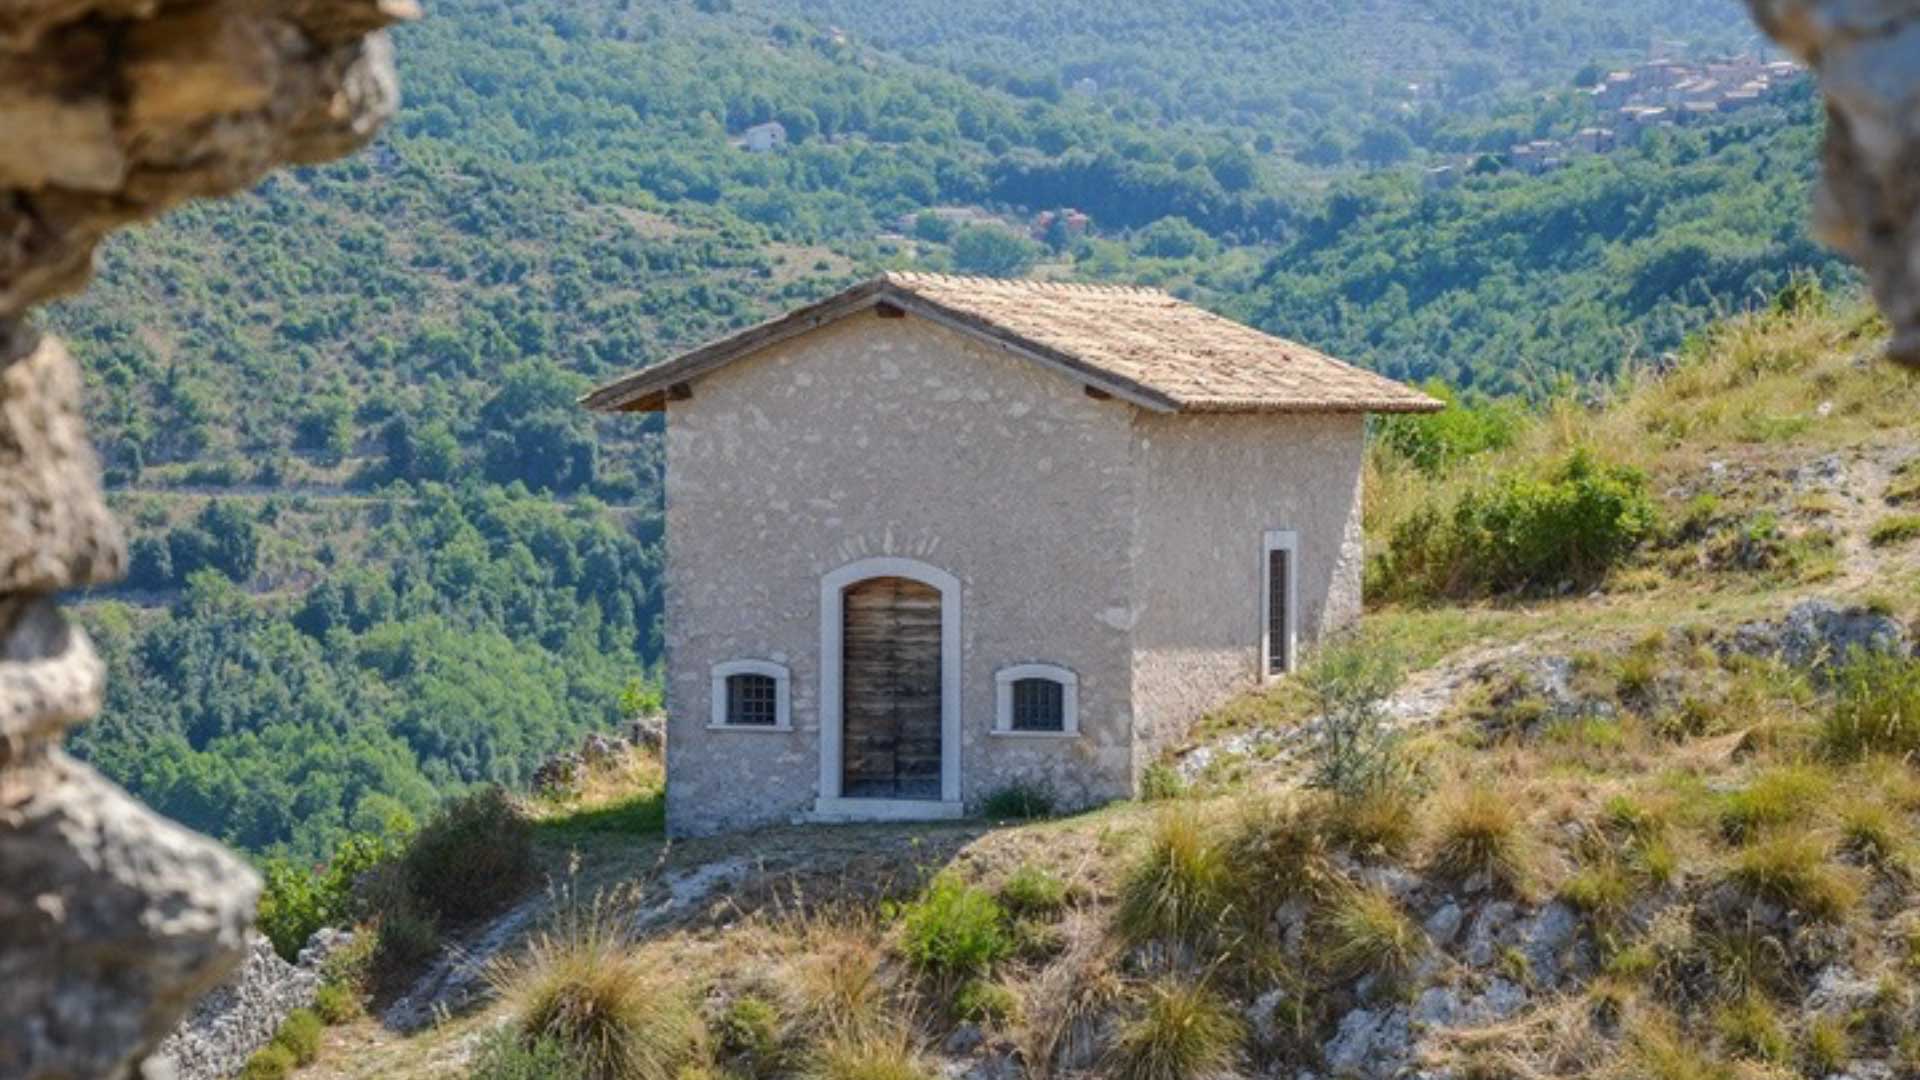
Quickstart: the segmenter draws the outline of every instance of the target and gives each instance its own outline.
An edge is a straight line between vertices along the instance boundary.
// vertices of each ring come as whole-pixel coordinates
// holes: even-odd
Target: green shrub
[[[719,1022],[719,1034],[722,1050],[740,1059],[752,1075],[765,1074],[778,1067],[782,1055],[783,1041],[783,1021],[778,1009],[763,998],[746,994],[731,1002]]]
[[[1187,792],[1188,784],[1175,768],[1165,762],[1153,762],[1143,770],[1140,782],[1140,800],[1148,802],[1172,800],[1183,797]]]
[[[409,892],[397,886],[387,890],[391,897],[380,905],[374,924],[375,941],[372,958],[373,981],[380,987],[391,987],[408,978],[439,952],[441,942],[438,921],[432,914],[422,911]]]
[[[1782,765],[1762,771],[1746,787],[1725,796],[1720,817],[1722,829],[1729,839],[1737,841],[1749,839],[1763,829],[1800,820],[1818,809],[1832,788],[1831,776],[1816,767],[1803,765]]]
[[[1880,652],[1857,652],[1835,672],[1835,702],[1822,724],[1821,745],[1830,757],[1851,761],[1876,753],[1905,757],[1920,752],[1920,662]]]
[[[479,1046],[468,1074],[470,1080],[586,1080],[585,1074],[565,1045],[556,1039],[546,1038],[527,1041],[509,1026],[489,1033]]]
[[[1226,857],[1209,835],[1196,814],[1186,807],[1174,807],[1160,814],[1146,852],[1124,881],[1120,898],[1119,923],[1122,931],[1137,942],[1160,938],[1195,942],[1214,930],[1230,908],[1230,893],[1233,883]]]
[[[1721,1008],[1715,1015],[1715,1025],[1730,1050],[1737,1055],[1768,1062],[1779,1062],[1785,1059],[1789,1051],[1788,1038],[1773,1007],[1760,994],[1749,994]]]
[[[1503,400],[1461,404],[1456,391],[1441,379],[1432,379],[1421,385],[1425,392],[1449,405],[1439,413],[1391,415],[1380,418],[1375,431],[1379,443],[1426,474],[1437,476],[1466,458],[1511,446],[1527,418],[1525,411],[1515,403]]]
[[[450,802],[414,836],[403,857],[408,889],[428,912],[453,921],[471,920],[493,914],[521,895],[535,877],[532,824],[503,789],[493,785]]]
[[[914,966],[937,974],[955,976],[984,973],[1013,950],[1013,942],[1007,930],[1005,911],[991,894],[969,885],[950,873],[937,875],[920,897],[905,907],[902,913],[902,952]]]
[[[998,893],[998,897],[1005,910],[1015,916],[1050,915],[1059,911],[1066,903],[1068,890],[1066,882],[1045,868],[1032,863],[1024,863],[1005,880]]]
[[[1027,783],[1015,783],[999,789],[988,796],[982,805],[982,815],[991,820],[1027,820],[1052,816],[1056,800],[1051,790],[1039,784]]]
[[[1576,449],[1543,476],[1521,471],[1510,472],[1465,492],[1449,512],[1433,505],[1417,511],[1394,529],[1376,575],[1390,598],[1468,597],[1485,593],[1551,589],[1563,582],[1586,584],[1599,580],[1654,532],[1658,518],[1646,476],[1637,469],[1605,462],[1589,449]]]
[[[293,1052],[276,1042],[265,1046],[250,1057],[245,1064],[241,1073],[241,1080],[283,1080],[291,1074],[298,1065]]]
[[[340,843],[324,866],[313,868],[283,858],[268,859],[262,868],[264,883],[255,923],[283,959],[292,962],[314,933],[323,928],[345,926],[362,913],[354,908],[353,885],[363,875],[390,861],[396,852],[391,836],[370,833],[355,835]]]
[[[328,1025],[337,1025],[348,1023],[360,1016],[362,1011],[362,1003],[357,993],[345,984],[329,982],[322,985],[317,989],[313,1008],[316,1014]]]
[[[309,1009],[302,1008],[292,1011],[282,1023],[273,1040],[288,1050],[294,1057],[296,1063],[303,1066],[311,1063],[317,1056],[324,1029],[324,1025],[319,1015]]]
[[[952,1014],[958,1019],[989,1023],[1004,1023],[1018,1014],[1019,1000],[1013,990],[1001,984],[977,978],[965,982],[954,995],[952,1002]]]
[[[1322,803],[1295,799],[1269,798],[1249,802],[1236,820],[1226,840],[1226,858],[1240,906],[1254,915],[1254,923],[1264,925],[1275,910],[1296,898],[1319,898],[1338,877],[1333,865],[1328,820]]]
[[[1113,1052],[1110,1075],[1123,1080],[1186,1080],[1223,1072],[1231,1066],[1246,1031],[1239,1016],[1225,1000],[1202,984],[1169,977],[1149,986],[1140,1013],[1123,1024]]]
[[[1413,776],[1401,750],[1402,737],[1388,722],[1385,706],[1403,678],[1400,662],[1391,652],[1349,640],[1324,647],[1302,674],[1299,681],[1319,713],[1309,784],[1348,798],[1357,798],[1375,791],[1411,785]]]

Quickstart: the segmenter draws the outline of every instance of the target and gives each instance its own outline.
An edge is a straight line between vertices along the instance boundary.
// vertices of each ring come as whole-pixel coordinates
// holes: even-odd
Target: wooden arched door
[[[877,577],[854,583],[844,593],[842,655],[842,796],[852,798],[939,799],[942,794],[942,596],[937,588],[903,577]]]

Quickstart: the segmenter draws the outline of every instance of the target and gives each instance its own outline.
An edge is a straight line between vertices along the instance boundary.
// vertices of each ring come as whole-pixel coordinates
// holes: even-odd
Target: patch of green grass
[[[1837,813],[1843,848],[1873,866],[1888,869],[1898,869],[1904,865],[1907,843],[1904,824],[1898,814],[1883,803],[1867,798],[1852,798],[1843,803]]]
[[[1151,802],[1179,799],[1188,793],[1188,786],[1185,780],[1174,767],[1165,762],[1154,762],[1143,770],[1140,781],[1139,796],[1142,801]]]
[[[1428,947],[1424,933],[1391,896],[1375,888],[1349,888],[1336,898],[1321,918],[1319,932],[1321,952],[1330,968],[1347,978],[1370,974],[1396,980],[1408,973]]]
[[[288,1048],[276,1042],[264,1047],[249,1057],[244,1066],[240,1075],[241,1080],[281,1080],[290,1075],[297,1066],[295,1055]]]
[[[1348,852],[1366,858],[1402,858],[1410,852],[1419,838],[1418,801],[1414,793],[1401,785],[1373,787],[1355,794],[1335,797],[1324,809],[1329,834],[1334,844]]]
[[[1730,794],[1725,798],[1720,817],[1722,829],[1729,839],[1739,841],[1750,838],[1763,829],[1802,820],[1821,806],[1834,787],[1831,773],[1814,765],[1788,764],[1773,767],[1759,774],[1744,788]]]
[[[318,1054],[325,1024],[318,1015],[310,1009],[300,1008],[292,1011],[282,1022],[274,1037],[274,1042],[286,1048],[294,1057],[296,1064],[304,1066],[313,1062]]]
[[[1880,547],[1906,543],[1920,537],[1920,514],[1903,513],[1883,517],[1873,525],[1869,532],[1869,541],[1873,546]]]
[[[1859,899],[1859,887],[1850,874],[1832,861],[1830,847],[1818,835],[1803,829],[1782,829],[1750,843],[1736,854],[1729,878],[1752,895],[1770,899],[1821,921],[1834,921],[1844,916]]]
[[[343,984],[328,982],[317,988],[313,1009],[328,1025],[338,1025],[348,1023],[360,1016],[363,1010],[359,995],[350,987]]]
[[[751,1075],[766,1075],[778,1068],[783,1054],[784,1034],[783,1019],[777,1007],[762,997],[749,994],[733,999],[719,1019],[717,1029],[721,1051],[735,1058]]]
[[[1045,868],[1033,863],[1024,863],[1003,882],[998,892],[998,899],[1007,912],[1015,916],[1047,916],[1055,914],[1066,905],[1069,890],[1065,881]]]
[[[1013,951],[1014,943],[1008,931],[1006,912],[992,894],[962,881],[956,874],[944,873],[936,876],[920,897],[902,908],[901,950],[908,961],[916,967],[945,977],[984,974]]]
[[[1031,783],[1017,783],[1005,786],[988,795],[982,805],[982,815],[990,820],[1002,821],[1039,819],[1052,816],[1057,801],[1052,791],[1042,785]]]
[[[1714,1025],[1728,1049],[1736,1055],[1771,1063],[1783,1062],[1789,1053],[1788,1037],[1774,1008],[1759,994],[1750,994],[1723,1006],[1715,1012]]]
[[[570,810],[543,818],[535,826],[539,833],[557,843],[573,838],[596,834],[642,837],[661,836],[665,828],[665,805],[663,788],[635,792],[623,798],[582,808]]]
[[[1562,896],[1574,906],[1607,926],[1616,923],[1626,914],[1635,897],[1635,884],[1625,865],[1617,858],[1607,854],[1586,863],[1562,887]]]
[[[1845,1019],[1829,1016],[1815,1016],[1809,1023],[1805,1034],[1801,1056],[1807,1076],[1824,1077],[1842,1073],[1853,1055],[1852,1036]]]
[[[564,1045],[554,1039],[524,1040],[511,1026],[494,1030],[482,1041],[475,1054],[466,1080],[587,1080],[578,1064]]]
[[[932,1080],[934,1074],[924,1063],[910,1035],[905,1030],[885,1031],[848,1030],[831,1036],[815,1049],[801,1075],[806,1080]]]
[[[1711,1057],[1696,1043],[1680,1035],[1669,1022],[1663,1019],[1645,1018],[1635,1024],[1629,1041],[1630,1075],[1651,1080],[1733,1080],[1737,1074],[1730,1066]]]
[[[1195,811],[1178,805],[1159,814],[1146,851],[1130,872],[1121,888],[1119,926],[1135,942],[1163,939],[1196,941],[1214,930],[1231,905],[1232,878],[1224,852],[1215,842]]]
[[[1019,1012],[1019,997],[1012,989],[999,983],[977,978],[963,983],[952,998],[951,1011],[954,1018],[984,1023],[1003,1024],[1014,1019]]]
[[[1835,673],[1835,700],[1821,727],[1820,746],[1832,758],[1851,761],[1876,753],[1904,757],[1920,752],[1920,662],[1904,657],[1875,652],[1857,654],[1847,659]]]
[[[1246,1030],[1237,1012],[1221,996],[1200,983],[1170,977],[1149,985],[1139,1013],[1122,1025],[1108,1068],[1102,1073],[1120,1080],[1188,1080],[1223,1072],[1231,1066]]]

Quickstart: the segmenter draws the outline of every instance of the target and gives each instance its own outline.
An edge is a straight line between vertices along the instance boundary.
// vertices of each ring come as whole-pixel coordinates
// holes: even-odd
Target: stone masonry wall
[[[866,313],[702,378],[689,400],[669,405],[667,479],[668,816],[674,832],[703,832],[787,819],[812,808],[819,782],[820,580],[828,572],[871,555],[904,555],[957,575],[962,585],[961,786],[970,805],[1017,778],[1046,782],[1069,804],[1128,796],[1131,790],[1129,627],[1132,528],[1129,405],[1090,400],[1078,385],[1033,364],[916,318],[888,320]],[[1054,662],[1078,673],[1082,735],[1077,740],[993,736],[995,670],[1024,662]],[[774,660],[791,667],[794,732],[709,731],[710,667],[734,659]]]
[[[1134,709],[1144,759],[1181,738],[1199,715],[1255,685],[1261,670],[1265,534],[1269,530],[1297,531],[1297,642],[1302,648],[1360,613],[1362,560],[1361,481],[1365,444],[1364,417],[1353,415],[1249,416],[1140,416],[1134,422],[1141,492],[1138,497]]]

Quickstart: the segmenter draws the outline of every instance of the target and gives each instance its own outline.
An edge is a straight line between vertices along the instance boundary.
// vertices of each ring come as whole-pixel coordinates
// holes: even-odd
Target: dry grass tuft
[[[1123,1024],[1106,1074],[1121,1080],[1185,1080],[1224,1072],[1232,1065],[1246,1030],[1237,1012],[1222,997],[1202,983],[1170,977],[1148,985],[1139,1013]]]
[[[1333,900],[1320,920],[1321,950],[1328,968],[1346,979],[1370,975],[1397,980],[1409,973],[1429,946],[1424,933],[1391,896],[1379,889],[1349,887]]]
[[[1738,852],[1728,873],[1729,879],[1755,897],[1769,899],[1821,921],[1837,921],[1848,913],[1859,899],[1860,889],[1852,874],[1832,860],[1832,845],[1823,837],[1807,829],[1784,829],[1758,839]]]
[[[1496,886],[1524,895],[1534,878],[1535,846],[1527,833],[1522,800],[1511,793],[1478,783],[1442,804],[1430,861],[1435,872],[1458,880],[1483,874]]]
[[[1122,887],[1119,923],[1123,933],[1136,942],[1165,940],[1193,943],[1215,931],[1231,906],[1231,876],[1227,858],[1194,808],[1177,804],[1159,814],[1146,852],[1130,873]]]

